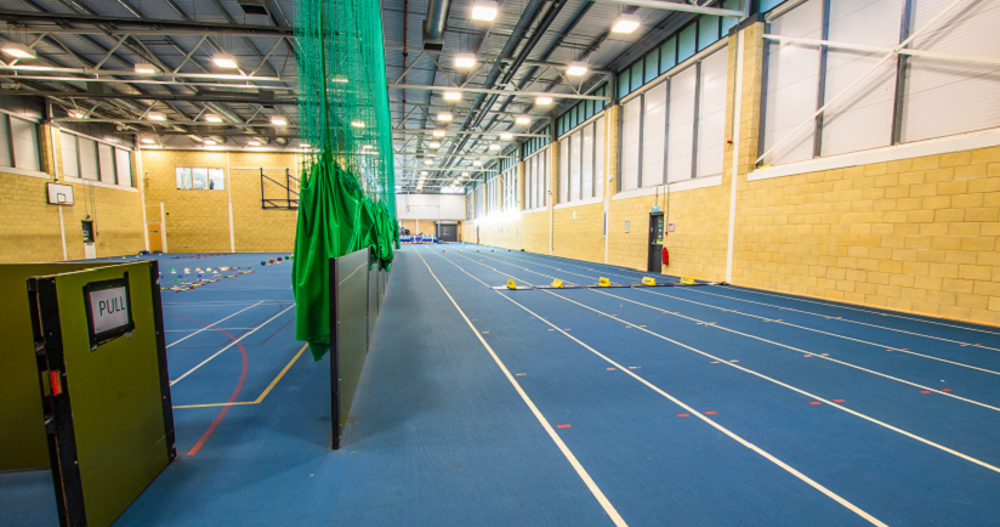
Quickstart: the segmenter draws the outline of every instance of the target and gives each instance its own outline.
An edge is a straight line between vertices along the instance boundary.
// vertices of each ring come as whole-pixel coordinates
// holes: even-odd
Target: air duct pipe
[[[439,51],[443,50],[444,44],[444,34],[447,16],[450,5],[450,0],[428,0],[427,15],[423,25],[423,48],[426,50]]]

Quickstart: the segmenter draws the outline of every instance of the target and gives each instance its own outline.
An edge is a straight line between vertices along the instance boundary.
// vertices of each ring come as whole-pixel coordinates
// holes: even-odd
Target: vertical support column
[[[138,182],[138,188],[140,196],[141,206],[142,210],[144,247],[147,252],[150,250],[149,244],[148,223],[145,196],[145,186],[143,167],[141,159],[142,155],[141,149],[137,146],[133,152],[135,159],[133,160],[134,174],[134,181]]]
[[[234,221],[233,216],[232,193],[230,162],[230,156],[228,150],[226,153],[226,180],[228,195],[228,220],[230,243],[230,252],[235,254]]]
[[[160,231],[162,250],[163,255],[168,253],[167,238],[167,227],[165,219],[165,210],[164,203],[161,201],[159,205],[160,209]]]
[[[604,209],[605,213],[605,257],[604,262],[609,264],[609,255],[610,239],[612,235],[611,222],[611,202],[618,189],[617,176],[620,158],[619,153],[619,143],[620,121],[619,116],[621,107],[618,103],[608,106],[605,117],[604,165],[605,191]]]
[[[723,173],[729,175],[731,189],[728,228],[728,241],[726,267],[726,282],[739,282],[740,275],[736,269],[738,260],[736,246],[738,242],[737,215],[741,189],[746,187],[748,174],[754,169],[759,147],[765,67],[765,43],[763,38],[765,23],[760,19],[748,19],[736,28],[730,38],[729,107],[727,111],[727,135],[732,143],[727,147]]]
[[[558,187],[558,171],[559,141],[553,140],[550,146],[550,152],[547,179],[548,180],[546,202],[549,214],[549,247],[548,254],[552,255],[554,247],[554,201],[560,189]]]

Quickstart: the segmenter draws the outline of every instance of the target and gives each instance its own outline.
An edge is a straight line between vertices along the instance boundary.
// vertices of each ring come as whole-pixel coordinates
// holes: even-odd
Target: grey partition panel
[[[369,248],[365,249],[331,260],[331,311],[331,375],[332,407],[335,432],[332,446],[339,449],[343,430],[346,423],[364,362],[368,344]]]
[[[377,263],[369,266],[368,309],[368,342],[370,342],[372,337],[378,313],[378,281],[380,272]]]

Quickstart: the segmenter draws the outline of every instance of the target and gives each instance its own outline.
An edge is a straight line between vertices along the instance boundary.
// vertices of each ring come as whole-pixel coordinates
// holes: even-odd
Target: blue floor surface
[[[252,265],[255,271],[185,292],[162,292],[179,456],[118,520],[117,526],[201,525],[656,525],[699,526],[996,525],[1000,508],[1000,329],[729,286],[496,291],[509,277],[526,284],[595,283],[600,276],[620,284],[638,283],[645,273],[613,266],[465,244],[407,246],[399,250],[340,451],[330,451],[329,359],[316,364],[294,339],[294,305],[287,264],[259,267],[260,260],[277,255],[225,255],[202,258],[159,257],[169,286],[171,269]],[[0,474],[0,525],[58,525],[47,471]]]

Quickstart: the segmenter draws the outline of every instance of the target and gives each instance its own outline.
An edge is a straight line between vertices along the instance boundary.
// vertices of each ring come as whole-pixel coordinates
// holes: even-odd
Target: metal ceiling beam
[[[580,95],[569,93],[541,92],[526,92],[498,89],[455,87],[431,85],[423,85],[397,84],[393,83],[388,85],[389,88],[395,88],[439,91],[443,92],[450,91],[468,92],[472,93],[516,96],[529,97],[547,97],[565,99],[595,100],[610,101],[610,97],[587,95]]]
[[[257,95],[249,95],[245,97],[222,95],[214,95],[210,93],[205,93],[192,95],[174,94],[150,94],[136,93],[132,94],[118,93],[102,93],[34,90],[1,90],[0,94],[19,96],[30,95],[44,97],[86,98],[97,99],[122,99],[168,101],[234,103],[272,105],[297,105],[297,100],[263,98]],[[4,76],[0,75],[0,78],[44,80],[54,80],[46,77]],[[78,82],[84,79],[65,78],[57,80],[65,82]]]
[[[98,25],[103,24],[114,24],[118,32],[136,34],[126,28],[141,28],[153,30],[161,34],[170,34],[168,30],[191,30],[216,34],[272,35],[295,37],[294,27],[281,27],[228,23],[208,23],[204,22],[141,18],[128,18],[78,14],[44,13],[2,10],[0,14],[0,20],[4,20],[11,24],[22,24],[26,22],[39,22]],[[67,32],[72,30],[64,29],[56,31]]]
[[[673,11],[678,11],[710,15],[742,18],[746,14],[742,11],[719,8],[705,7],[683,3],[653,0],[590,0],[632,6]]]
[[[445,130],[446,136],[451,135],[476,135],[499,136],[503,133],[509,133],[507,132],[479,131],[461,131]],[[432,129],[400,129],[392,131],[394,135],[407,135],[418,134],[425,135],[438,130]],[[544,138],[549,136],[545,134],[537,134],[513,132],[508,132],[515,137],[539,137]],[[434,138],[431,140],[438,140],[442,138]]]

